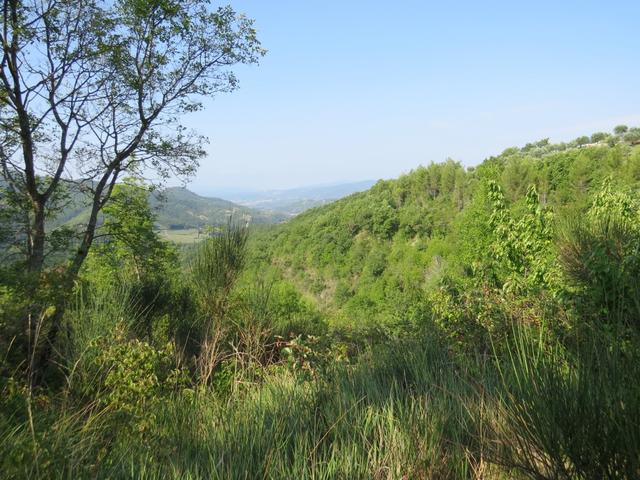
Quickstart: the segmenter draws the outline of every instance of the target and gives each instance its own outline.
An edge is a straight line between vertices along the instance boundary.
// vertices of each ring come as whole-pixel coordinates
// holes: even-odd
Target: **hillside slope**
[[[185,188],[177,187],[170,187],[159,193],[150,194],[150,203],[157,216],[156,222],[159,229],[163,230],[172,229],[178,230],[199,228],[209,225],[222,225],[226,223],[229,216],[250,219],[251,224],[261,224],[278,223],[286,220],[287,215],[262,210],[258,210],[239,205],[232,202],[217,198],[202,197]],[[80,224],[87,221],[89,214],[89,207],[83,195],[72,190],[69,199],[61,213],[55,220],[54,225],[66,224],[71,225]]]
[[[254,224],[277,223],[285,220],[287,215],[245,207],[229,201],[217,198],[202,197],[184,188],[175,187],[166,189],[161,196],[153,195],[151,199],[151,205],[157,212],[157,223],[162,228],[195,228],[207,225],[218,225],[226,223],[227,219],[230,215],[249,219]]]
[[[551,145],[545,140],[519,148],[509,148],[498,156],[489,158],[476,168],[466,168],[453,161],[421,167],[395,180],[379,182],[368,191],[352,195],[329,205],[305,212],[287,224],[262,231],[253,240],[263,266],[266,262],[324,307],[352,321],[365,321],[390,319],[405,320],[422,314],[422,299],[432,286],[441,284],[446,273],[454,271],[460,276],[474,275],[468,269],[482,256],[491,255],[491,248],[483,244],[490,235],[490,210],[486,196],[487,181],[494,180],[502,187],[509,207],[516,219],[523,210],[528,186],[535,185],[541,205],[554,211],[558,219],[582,212],[588,207],[591,195],[599,188],[605,178],[610,177],[617,188],[637,188],[640,184],[640,149],[613,136],[607,141],[584,146],[573,144]]]

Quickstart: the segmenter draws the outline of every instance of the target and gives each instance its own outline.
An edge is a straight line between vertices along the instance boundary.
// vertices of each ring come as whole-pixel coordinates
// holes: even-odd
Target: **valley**
[[[0,479],[21,480],[636,480],[640,478],[640,78],[638,22],[640,3],[622,0],[611,6],[590,2],[302,2],[233,0],[4,0],[0,19]]]

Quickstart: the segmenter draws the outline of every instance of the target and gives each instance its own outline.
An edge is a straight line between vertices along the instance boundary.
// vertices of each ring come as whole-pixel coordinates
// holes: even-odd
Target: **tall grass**
[[[160,398],[140,416],[128,419],[130,428],[123,428],[113,411],[88,412],[68,410],[51,419],[39,418],[43,439],[37,444],[47,452],[20,464],[38,462],[38,476],[30,469],[10,468],[8,451],[2,452],[3,470],[21,477],[91,478],[214,478],[225,479],[284,478],[317,479],[474,478],[483,465],[471,412],[475,394],[441,346],[430,341],[409,348],[389,347],[365,355],[355,366],[335,366],[320,377],[302,376],[281,367],[271,367],[262,383],[226,399],[204,392]],[[19,428],[11,433],[10,440],[14,444],[27,434]]]
[[[456,374],[454,367],[435,345],[423,345],[423,350],[379,352],[364,359],[353,369],[336,367],[324,380],[303,380],[290,373],[280,372],[271,375],[262,386],[224,404],[202,397],[174,402],[158,418],[157,431],[165,432],[163,436],[155,439],[153,448],[136,450],[129,458],[130,463],[149,465],[146,474],[150,479],[172,477],[178,472],[186,477],[232,479],[263,478],[365,479],[426,478],[470,478],[480,465],[475,436],[469,429],[471,424],[465,403],[473,393]]]
[[[35,451],[27,421],[0,415],[0,468],[8,478],[105,478],[320,479],[485,478],[588,479],[599,478],[632,479],[640,475],[640,389],[637,380],[640,368],[634,357],[603,342],[584,343],[580,349],[571,352],[547,339],[545,333],[526,327],[516,327],[503,356],[492,361],[455,357],[436,338],[393,340],[373,346],[351,363],[335,363],[309,375],[275,363],[261,369],[260,381],[234,389],[231,395],[221,396],[211,389],[188,390],[156,396],[140,410],[124,412],[112,406],[100,407],[90,402],[42,405],[35,419]],[[240,374],[234,381],[245,381]]]
[[[575,352],[569,352],[560,346],[545,341],[544,335],[524,327],[517,327],[509,349],[510,355],[500,366],[502,384],[496,396],[499,419],[495,432],[499,447],[494,453],[494,461],[511,468],[515,468],[530,478],[543,479],[631,479],[640,477],[640,366],[636,359],[618,348],[597,339],[605,337],[602,333],[584,341]]]
[[[211,322],[214,318],[223,316],[227,307],[226,302],[231,298],[229,294],[244,266],[247,253],[246,246],[248,238],[248,230],[246,226],[236,223],[230,218],[227,227],[220,236],[207,239],[199,245],[191,263],[191,276],[196,294],[204,314],[207,318],[207,322]]]
[[[636,224],[621,216],[610,213],[596,218],[575,217],[564,220],[558,239],[559,261],[568,283],[576,290],[579,309],[582,315],[609,322],[626,323],[636,328],[640,327],[640,291],[636,282],[640,274],[640,233]]]
[[[67,362],[67,368],[73,368],[73,363],[77,362],[91,343],[101,338],[111,337],[118,324],[131,330],[135,328],[134,324],[141,315],[143,310],[138,304],[131,287],[125,283],[118,284],[101,288],[80,288],[76,291],[71,304],[65,316],[65,325],[66,335],[62,343],[61,357]]]

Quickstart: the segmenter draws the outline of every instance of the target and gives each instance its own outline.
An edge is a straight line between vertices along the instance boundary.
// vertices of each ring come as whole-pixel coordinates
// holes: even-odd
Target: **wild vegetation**
[[[639,318],[638,290],[640,229],[637,188],[640,177],[640,150],[620,135],[612,135],[593,145],[551,145],[544,141],[489,158],[476,168],[465,168],[453,161],[422,167],[394,181],[380,182],[370,190],[303,214],[284,225],[254,228],[232,219],[222,233],[182,250],[162,240],[154,229],[154,213],[144,189],[137,181],[117,185],[104,215],[105,238],[93,246],[69,300],[44,379],[33,376],[35,354],[47,343],[47,309],[28,335],[22,331],[21,314],[30,303],[16,263],[2,268],[2,389],[0,465],[7,478],[635,478],[640,472]],[[55,266],[50,267],[46,290],[55,295]]]
[[[507,150],[471,169],[452,161],[427,166],[334,203],[311,210],[282,225],[255,227],[239,216],[194,245],[180,247],[160,237],[146,177],[190,176],[203,153],[202,140],[179,125],[179,117],[202,108],[200,98],[235,89],[237,81],[228,67],[257,61],[264,53],[250,20],[226,6],[213,11],[206,0],[30,1],[5,1],[2,14],[0,76],[0,240],[6,259],[0,267],[0,471],[3,478],[247,478],[380,479],[436,478],[631,479],[640,477],[640,293],[637,283],[640,273],[640,129],[621,126],[561,145],[542,141]],[[81,205],[80,194],[90,208],[72,223],[65,219],[65,204]]]

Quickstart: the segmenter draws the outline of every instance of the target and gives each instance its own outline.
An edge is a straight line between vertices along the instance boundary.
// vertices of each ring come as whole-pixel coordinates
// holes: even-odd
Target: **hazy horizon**
[[[264,193],[264,194],[280,192],[290,192],[298,190],[327,189],[332,187],[336,187],[372,183],[372,184],[380,180],[387,180],[385,179],[363,179],[361,180],[339,182],[327,182],[312,184],[304,184],[290,187],[280,188],[247,188],[240,186],[212,186],[214,187],[200,186],[194,189],[191,183],[185,185],[186,188],[202,196],[221,196],[226,195],[230,198],[235,197],[240,197],[244,195],[252,195]]]
[[[635,19],[640,13],[640,3],[624,2],[606,8],[595,2],[539,2],[534,5],[516,5],[506,2],[444,4],[433,2],[404,1],[391,6],[385,2],[302,2],[240,0],[231,2],[236,9],[255,19],[260,40],[269,51],[259,66],[235,69],[241,89],[206,102],[204,111],[189,117],[187,124],[210,138],[209,155],[188,188],[200,193],[217,189],[270,190],[331,183],[350,183],[366,179],[393,178],[422,164],[453,158],[469,167],[508,148],[549,137],[554,143],[597,131],[609,131],[617,124],[640,125],[639,93],[637,84],[640,68],[634,61],[640,44],[640,37],[635,34]]]

